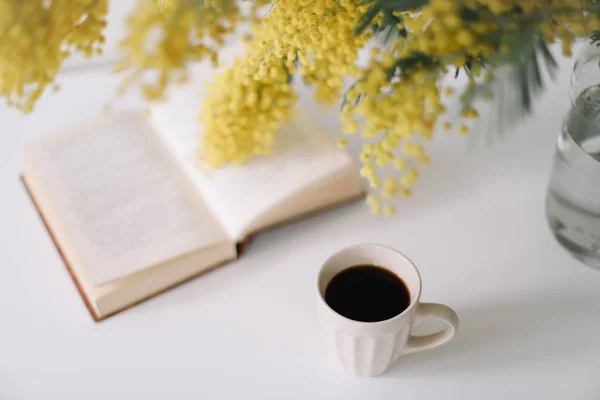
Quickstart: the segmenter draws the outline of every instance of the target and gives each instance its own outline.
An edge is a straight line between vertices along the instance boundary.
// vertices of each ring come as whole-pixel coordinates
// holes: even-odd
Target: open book
[[[304,215],[360,197],[362,192],[352,160],[332,144],[327,135],[309,115],[301,114],[280,131],[273,157],[252,159],[245,167],[228,166],[217,170],[206,169],[190,155],[195,152],[195,136],[199,128],[195,113],[179,106],[178,101],[185,102],[186,93],[149,112],[129,111],[113,113],[28,143],[24,150],[23,179],[79,290],[94,319],[99,320],[201,273],[238,257],[238,247],[252,234]]]

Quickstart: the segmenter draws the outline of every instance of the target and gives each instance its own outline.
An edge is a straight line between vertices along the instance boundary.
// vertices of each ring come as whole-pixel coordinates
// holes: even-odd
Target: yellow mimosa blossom
[[[342,149],[346,148],[348,143],[347,140],[343,139],[342,139],[337,142],[337,146]]]
[[[279,127],[292,117],[296,98],[291,82],[296,76],[312,87],[315,100],[331,106],[342,102],[340,115],[341,131],[349,136],[336,142],[343,149],[351,138],[363,141],[360,174],[374,191],[365,200],[373,213],[393,214],[393,205],[381,203],[381,197],[389,203],[396,197],[408,197],[421,169],[431,164],[425,148],[438,129],[451,130],[454,125],[459,134],[465,135],[479,113],[474,107],[474,97],[489,98],[494,94],[489,83],[498,78],[494,73],[496,66],[510,66],[528,57],[548,56],[548,45],[559,41],[563,55],[571,55],[573,42],[600,29],[600,8],[593,0],[434,0],[416,1],[310,0],[253,0],[246,9],[236,0],[140,0],[128,23],[128,33],[121,45],[126,54],[118,69],[129,73],[125,83],[139,81],[147,99],[160,99],[170,83],[186,80],[188,63],[208,60],[217,65],[219,48],[240,22],[251,22],[252,33],[244,35],[245,49],[230,67],[217,73],[204,90],[205,96],[199,118],[202,134],[198,136],[203,159],[215,168],[228,163],[242,164],[252,157],[271,154]],[[10,104],[28,112],[48,86],[52,86],[64,59],[75,50],[87,56],[100,52],[108,0],[0,0],[0,93]],[[447,74],[463,74],[464,81],[448,86],[439,84]],[[359,51],[368,44],[373,46],[360,64]],[[449,121],[455,116],[446,109],[459,110],[458,121]],[[374,34],[386,42],[372,42]],[[523,47],[529,54],[515,52]]]
[[[227,163],[242,163],[254,155],[269,155],[273,147],[275,135],[280,125],[291,117],[295,98],[290,85],[291,77],[297,70],[306,83],[313,84],[315,88],[314,95],[317,100],[330,104],[339,99],[343,88],[343,77],[358,72],[354,65],[358,55],[358,49],[364,45],[371,35],[353,36],[353,30],[365,7],[358,6],[356,1],[317,0],[308,2],[304,0],[278,0],[254,30],[253,38],[242,57],[238,58],[230,69],[216,76],[214,82],[207,87],[208,95],[203,104],[200,119],[203,127],[202,142],[203,157],[210,165],[217,166]],[[358,124],[352,120],[344,126],[351,132],[358,130]],[[371,179],[371,185],[377,185],[376,179]],[[339,142],[342,146],[347,142]],[[372,176],[366,172],[364,176]]]
[[[168,84],[174,81],[181,82],[187,78],[187,66],[190,61],[199,61],[208,58],[215,66],[218,60],[218,48],[224,44],[225,37],[233,32],[237,23],[241,21],[242,17],[238,6],[226,0],[210,0],[199,2],[187,0],[138,0],[137,8],[128,20],[129,35],[122,41],[121,47],[125,52],[125,56],[117,68],[118,71],[130,71],[125,83],[128,84],[141,79],[144,72],[153,72],[157,76],[149,81],[143,82],[142,86],[146,98],[152,100],[161,98]]]
[[[404,168],[406,164],[405,160],[402,158],[395,158],[393,162],[393,166],[396,170],[400,170]]]
[[[32,110],[36,102],[48,86],[56,88],[55,77],[61,67],[64,60],[73,52],[79,52],[88,57],[101,52],[100,46],[105,42],[102,32],[106,24],[107,0],[0,0],[0,96],[5,97],[9,105],[16,107],[27,113]]]
[[[447,112],[441,97],[454,95],[456,89],[451,87],[440,88],[438,84],[440,77],[455,69],[468,68],[470,78],[466,87],[474,90],[478,78],[487,83],[494,78],[493,72],[480,63],[472,61],[511,51],[510,46],[504,43],[494,44],[487,39],[499,32],[518,32],[519,25],[503,21],[516,3],[502,0],[472,0],[465,2],[446,0],[430,0],[419,8],[419,12],[403,11],[392,13],[398,20],[394,27],[407,33],[394,39],[385,48],[373,47],[367,66],[357,66],[358,52],[371,38],[372,32],[366,29],[356,36],[353,31],[370,6],[356,0],[280,0],[274,3],[259,24],[255,26],[251,40],[243,56],[236,60],[230,69],[217,75],[214,82],[207,88],[208,96],[204,102],[200,117],[204,132],[201,138],[204,158],[214,167],[227,163],[242,163],[252,156],[270,154],[278,127],[291,116],[295,98],[289,83],[295,73],[313,87],[316,100],[329,104],[339,101],[343,90],[345,77],[356,78],[355,83],[346,91],[340,116],[342,131],[350,135],[359,132],[365,143],[359,158],[363,165],[359,173],[384,199],[410,196],[410,187],[419,176],[419,169],[431,164],[423,145],[432,138],[439,118]],[[573,40],[598,24],[598,18],[589,14],[577,14],[576,0],[557,0],[537,1],[529,0],[518,4],[526,12],[556,8],[567,12],[554,17],[533,19],[529,26],[539,30],[548,43],[560,38],[565,55],[569,53]],[[379,181],[378,170],[391,164],[400,176]],[[366,202],[374,213],[387,212],[374,194]],[[466,119],[477,118],[480,114],[468,103],[460,116]],[[479,12],[477,19],[465,20],[465,7]],[[174,71],[180,64],[177,58],[169,64],[165,58],[165,70]],[[465,135],[469,130],[466,123],[458,123],[458,132]],[[372,23],[382,23],[384,15],[375,15]],[[448,131],[453,125],[446,120],[441,126]],[[348,141],[338,140],[338,146],[344,148]],[[428,63],[426,57],[436,57],[436,63]]]

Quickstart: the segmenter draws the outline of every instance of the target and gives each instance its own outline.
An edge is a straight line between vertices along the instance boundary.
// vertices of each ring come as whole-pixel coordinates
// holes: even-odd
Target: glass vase
[[[558,242],[575,257],[591,267],[600,269],[600,47],[588,44],[578,56],[573,69],[570,89],[571,99],[571,107],[565,119],[558,138],[546,200],[546,213],[549,225]]]

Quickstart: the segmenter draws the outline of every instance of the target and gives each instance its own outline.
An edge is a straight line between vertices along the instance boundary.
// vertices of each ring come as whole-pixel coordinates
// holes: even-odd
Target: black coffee
[[[373,265],[357,265],[344,270],[335,275],[328,285],[325,292],[325,301],[333,310],[347,318],[358,321],[367,322],[373,322],[382,321],[393,317],[403,312],[410,304],[410,293],[404,282],[396,275],[381,267]]]

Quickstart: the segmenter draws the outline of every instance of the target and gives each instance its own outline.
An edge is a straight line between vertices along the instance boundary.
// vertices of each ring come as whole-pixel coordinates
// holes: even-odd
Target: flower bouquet
[[[409,196],[413,183],[430,161],[424,147],[441,128],[466,134],[481,111],[477,105],[487,101],[501,121],[513,122],[530,112],[547,74],[552,77],[558,65],[548,46],[559,41],[564,55],[569,56],[576,38],[598,38],[600,4],[589,0],[461,0],[239,0],[140,0],[128,23],[128,33],[120,45],[125,54],[117,69],[129,86],[137,83],[149,101],[161,98],[169,85],[186,81],[189,63],[208,59],[217,65],[219,49],[241,24],[249,25],[251,33],[244,35],[244,52],[225,70],[216,73],[208,87],[198,89],[207,93],[199,113],[203,134],[198,136],[203,158],[214,168],[230,163],[242,164],[252,157],[270,155],[279,126],[291,118],[296,97],[292,82],[299,78],[312,87],[315,101],[339,106],[344,137],[337,142],[342,147],[355,137],[362,142],[360,173],[373,189],[366,202],[374,213],[393,213],[393,199]],[[0,94],[9,105],[30,113],[39,97],[49,88],[57,89],[55,78],[64,60],[76,51],[90,57],[101,52],[108,5],[107,0],[0,0]],[[446,75],[464,76],[459,87],[445,87],[440,83]],[[445,96],[453,99],[458,111],[447,110]],[[380,172],[385,168],[396,172],[382,180]],[[368,54],[368,62],[361,66],[358,55]]]

